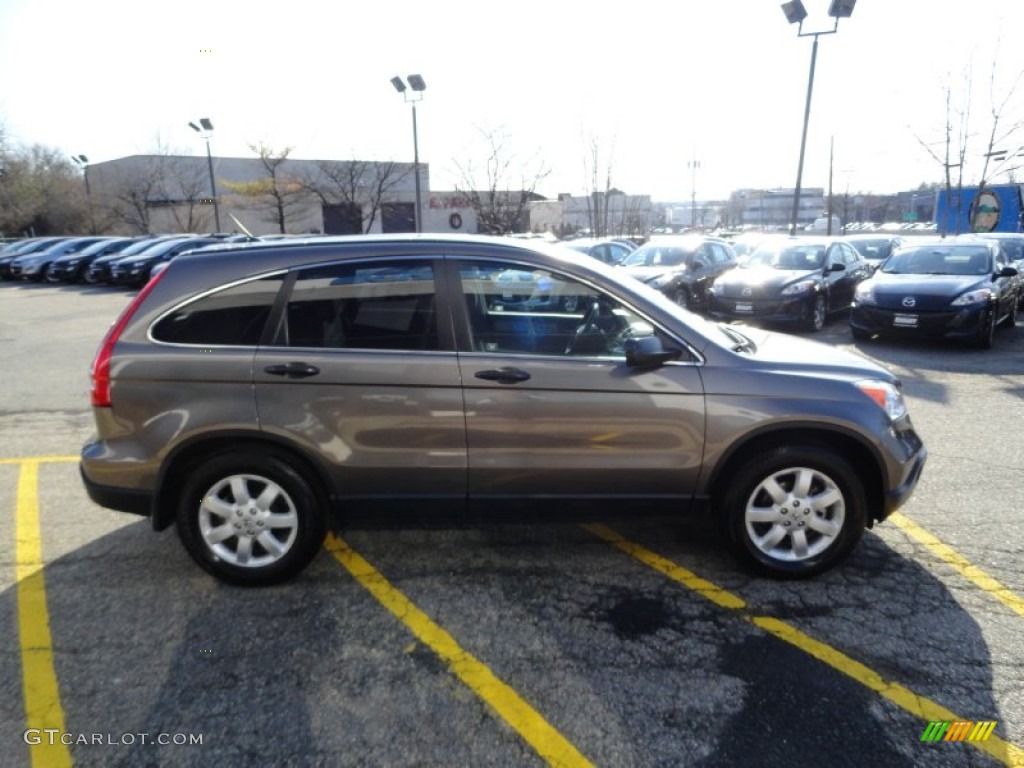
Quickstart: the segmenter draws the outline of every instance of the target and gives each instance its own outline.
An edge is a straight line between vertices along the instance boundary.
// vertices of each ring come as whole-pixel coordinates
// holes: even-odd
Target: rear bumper
[[[153,500],[153,496],[150,492],[133,489],[127,489],[99,484],[89,478],[83,465],[80,463],[80,474],[87,493],[90,499],[97,504],[106,508],[148,517],[151,513]]]

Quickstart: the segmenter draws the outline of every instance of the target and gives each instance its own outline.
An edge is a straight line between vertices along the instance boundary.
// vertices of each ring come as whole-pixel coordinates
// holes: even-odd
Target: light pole
[[[418,153],[418,140],[416,106],[416,102],[421,101],[426,87],[423,77],[418,74],[412,74],[407,76],[408,86],[413,92],[410,96],[405,82],[398,76],[393,77],[390,81],[396,90],[403,95],[405,101],[411,103],[412,111],[413,138],[414,146],[414,166],[416,206],[415,213],[415,231],[418,233],[422,232],[421,188]]]
[[[691,230],[695,231],[697,226],[696,215],[696,170],[700,167],[700,163],[696,158],[694,149],[693,159],[687,164],[691,171]]]
[[[212,156],[210,148],[210,140],[214,127],[210,118],[201,118],[198,126],[194,121],[187,124],[204,139],[206,144],[206,150],[208,161],[208,168],[211,192],[211,199],[214,206],[215,222],[215,231],[219,233],[221,229],[219,214],[219,207],[212,160]]]
[[[89,212],[90,234],[96,234],[91,199],[91,192],[88,174],[88,168],[89,164],[88,157],[83,154],[73,155],[72,159],[78,166],[82,168],[87,198],[87,205]]]
[[[831,0],[827,15],[836,19],[831,30],[804,33],[802,29],[803,21],[808,16],[801,0],[791,0],[782,4],[781,7],[788,22],[798,24],[798,37],[813,36],[813,41],[807,88],[798,166],[790,228],[790,234],[795,236],[797,228],[806,142],[815,70],[819,36],[837,32],[839,19],[852,16],[856,0]]]

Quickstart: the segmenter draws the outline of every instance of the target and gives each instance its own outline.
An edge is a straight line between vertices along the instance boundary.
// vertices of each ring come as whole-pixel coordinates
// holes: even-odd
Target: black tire
[[[179,536],[187,551],[203,569],[225,582],[243,586],[261,586],[279,583],[294,577],[308,565],[320,550],[326,533],[325,512],[310,484],[294,466],[279,456],[250,449],[244,452],[218,454],[197,465],[186,478],[176,515]]]
[[[1013,328],[1016,324],[1019,300],[1014,296],[1014,301],[1012,302],[1010,311],[999,324],[1000,327],[1005,328]]]
[[[809,331],[817,332],[823,329],[827,315],[827,302],[824,295],[818,294],[813,300],[806,305],[803,322],[804,328]]]
[[[991,349],[994,343],[994,339],[997,322],[997,310],[994,305],[989,311],[986,319],[983,325],[980,329],[976,341],[976,346],[981,349]]]
[[[680,307],[686,309],[692,309],[690,295],[686,289],[679,286],[678,288],[674,289],[671,295],[671,298],[674,303]]]
[[[740,564],[756,573],[780,579],[800,579],[817,575],[837,565],[847,557],[860,539],[867,521],[866,494],[856,472],[846,460],[826,448],[806,444],[777,448],[753,458],[730,480],[719,511],[728,546]],[[767,487],[776,488],[774,494],[769,494]]]

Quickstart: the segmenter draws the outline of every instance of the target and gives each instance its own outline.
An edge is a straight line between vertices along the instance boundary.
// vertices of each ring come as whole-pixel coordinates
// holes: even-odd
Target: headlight
[[[816,285],[816,281],[808,279],[809,280],[802,280],[787,287],[781,291],[781,295],[793,295],[812,291]]]
[[[965,293],[954,300],[951,304],[953,306],[963,306],[978,303],[986,303],[992,300],[994,296],[993,290],[982,288]]]
[[[875,300],[874,287],[863,283],[861,283],[856,288],[854,296],[854,301],[863,304],[874,304]]]
[[[884,410],[892,421],[896,421],[906,415],[907,411],[906,404],[900,391],[890,383],[878,380],[863,380],[854,383],[859,389]]]

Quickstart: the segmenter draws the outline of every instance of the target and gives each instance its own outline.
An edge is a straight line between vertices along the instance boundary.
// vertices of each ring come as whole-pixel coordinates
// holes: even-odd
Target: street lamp
[[[208,168],[211,192],[211,199],[214,205],[215,223],[215,231],[219,233],[221,229],[219,214],[219,206],[215,181],[210,144],[210,140],[214,127],[210,118],[201,118],[198,126],[194,121],[187,124],[205,140],[208,163]]]
[[[89,210],[90,228],[90,234],[96,234],[93,216],[90,185],[88,175],[88,170],[89,162],[88,157],[83,154],[72,155],[72,159],[78,166],[82,168],[87,198],[87,206]]]
[[[393,77],[390,81],[396,90],[403,95],[405,101],[411,103],[412,109],[412,116],[414,152],[415,196],[416,200],[415,221],[415,231],[418,233],[422,232],[421,185],[420,179],[418,149],[418,141],[416,107],[416,102],[422,100],[426,86],[423,77],[418,74],[412,74],[407,76],[408,86],[414,93],[409,93],[405,82],[398,76]]]
[[[819,36],[837,33],[839,18],[850,18],[857,0],[831,0],[827,15],[835,19],[834,25],[831,30],[804,33],[802,29],[803,21],[808,16],[801,0],[792,0],[782,3],[781,7],[789,24],[798,24],[798,37],[814,36],[807,89],[798,167],[791,221],[790,234],[795,235],[797,226],[806,142]]]
[[[697,228],[696,209],[696,170],[700,167],[700,163],[697,159],[694,151],[693,159],[686,164],[691,170],[691,230],[695,232]]]

